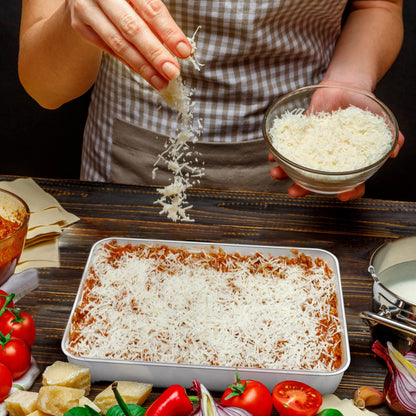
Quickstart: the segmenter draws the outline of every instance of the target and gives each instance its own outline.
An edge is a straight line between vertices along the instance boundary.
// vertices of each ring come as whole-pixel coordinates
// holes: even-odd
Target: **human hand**
[[[167,86],[169,81],[178,77],[181,69],[175,57],[186,59],[192,52],[192,47],[188,39],[175,22],[164,4],[161,0],[65,0],[73,30],[86,40],[117,58],[141,76],[155,88],[159,90]]]
[[[311,112],[330,112],[339,108],[346,108],[352,104],[358,107],[365,108],[371,108],[372,102],[360,94],[356,94],[352,91],[345,90],[341,91],[336,89],[333,90],[324,88],[315,91],[312,97],[306,113]],[[363,183],[348,191],[340,193],[336,196],[342,201],[346,201],[359,198],[363,196],[365,191],[365,184]],[[311,192],[294,183],[288,190],[289,196],[296,197],[305,196]],[[281,166],[274,166],[270,172],[272,177],[276,179],[284,179],[289,177]],[[397,143],[390,157],[396,157],[405,141],[403,134],[399,131]],[[269,161],[275,162],[273,155],[269,152]],[[376,114],[378,111],[378,104],[372,109]],[[372,96],[371,91],[367,95]]]
[[[341,193],[337,195],[338,199],[342,201],[347,201],[360,198],[364,195],[365,191],[365,184],[363,183],[358,186],[348,191]],[[288,194],[293,197],[301,197],[311,193],[295,183],[288,188]],[[285,179],[289,177],[281,166],[274,166],[270,171],[271,176],[276,179]],[[395,148],[390,157],[395,158],[398,154],[405,141],[403,134],[399,131],[398,141]],[[275,159],[271,153],[269,153],[268,158],[270,162],[275,162]]]

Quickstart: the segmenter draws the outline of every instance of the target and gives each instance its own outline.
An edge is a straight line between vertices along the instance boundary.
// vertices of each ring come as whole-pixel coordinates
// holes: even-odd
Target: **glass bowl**
[[[263,120],[262,129],[264,138],[269,149],[277,162],[285,171],[288,176],[297,184],[310,191],[323,194],[335,194],[350,190],[364,182],[377,172],[390,156],[397,143],[399,131],[397,120],[387,106],[371,94],[367,92],[347,87],[331,85],[315,85],[297,89],[275,100],[267,110]],[[280,118],[289,112],[297,113],[306,115],[317,114],[328,116],[337,111],[349,108],[351,105],[359,109],[368,111],[384,120],[391,142],[385,146],[385,150],[380,156],[370,146],[366,151],[370,153],[367,159],[376,158],[367,164],[349,169],[337,168],[337,161],[332,162],[331,168],[320,169],[315,167],[307,166],[308,162],[299,161],[303,154],[295,144],[296,162],[277,149],[279,137],[271,131],[275,118]],[[333,148],[329,150],[312,144],[309,148],[316,158],[322,159],[322,164],[330,163],[332,152],[335,159],[342,157],[342,153]],[[302,133],[298,140],[304,140],[305,135]],[[345,155],[343,166],[349,162]],[[355,162],[358,158],[351,158],[351,162]],[[348,132],[345,136],[350,138]],[[358,123],[352,119],[352,123]]]
[[[18,196],[6,190],[0,189],[0,285],[7,281],[14,271],[20,257],[27,235],[29,215],[29,209],[26,203]]]

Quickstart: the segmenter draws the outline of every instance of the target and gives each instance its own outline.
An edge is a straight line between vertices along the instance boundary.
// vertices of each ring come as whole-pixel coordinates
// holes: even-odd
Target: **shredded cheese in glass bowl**
[[[397,122],[392,112],[379,100],[369,93],[348,87],[329,85],[317,85],[298,89],[275,100],[266,112],[262,127],[265,140],[275,159],[293,181],[309,191],[325,194],[334,194],[350,190],[364,182],[378,171],[390,156],[396,146],[399,132]]]

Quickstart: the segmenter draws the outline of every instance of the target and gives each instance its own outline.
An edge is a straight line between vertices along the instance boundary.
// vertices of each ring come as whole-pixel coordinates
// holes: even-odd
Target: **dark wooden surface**
[[[367,385],[382,389],[386,370],[385,364],[375,358],[371,352],[372,337],[367,327],[359,317],[360,311],[371,310],[372,290],[372,279],[366,270],[372,251],[387,240],[416,234],[416,203],[363,199],[343,204],[333,197],[310,196],[295,200],[285,195],[239,192],[228,192],[196,189],[189,191],[189,201],[194,205],[190,213],[195,222],[191,223],[174,223],[159,214],[159,206],[153,203],[157,198],[156,188],[79,182],[75,180],[49,180],[35,178],[38,184],[57,199],[64,208],[80,217],[80,221],[66,229],[60,239],[61,268],[39,269],[40,287],[20,300],[18,306],[33,314],[38,330],[33,354],[42,370],[56,360],[65,360],[60,343],[90,248],[98,240],[108,237],[131,237],[306,247],[322,248],[329,251],[339,258],[352,361],[337,391],[337,396],[351,398],[356,388]],[[392,415],[386,406],[374,409],[379,415]],[[91,397],[103,388],[104,384],[94,386]],[[150,403],[160,392],[156,388],[146,404]],[[40,385],[40,377],[32,389],[36,392]],[[0,179],[13,179],[8,176]],[[217,398],[219,392],[213,392]]]

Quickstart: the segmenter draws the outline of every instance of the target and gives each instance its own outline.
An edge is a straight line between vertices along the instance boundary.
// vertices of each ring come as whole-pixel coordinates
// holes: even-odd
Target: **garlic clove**
[[[382,404],[384,401],[384,397],[383,393],[376,389],[368,386],[364,386],[357,389],[354,394],[354,403],[359,409],[364,409],[368,406],[376,406]]]

